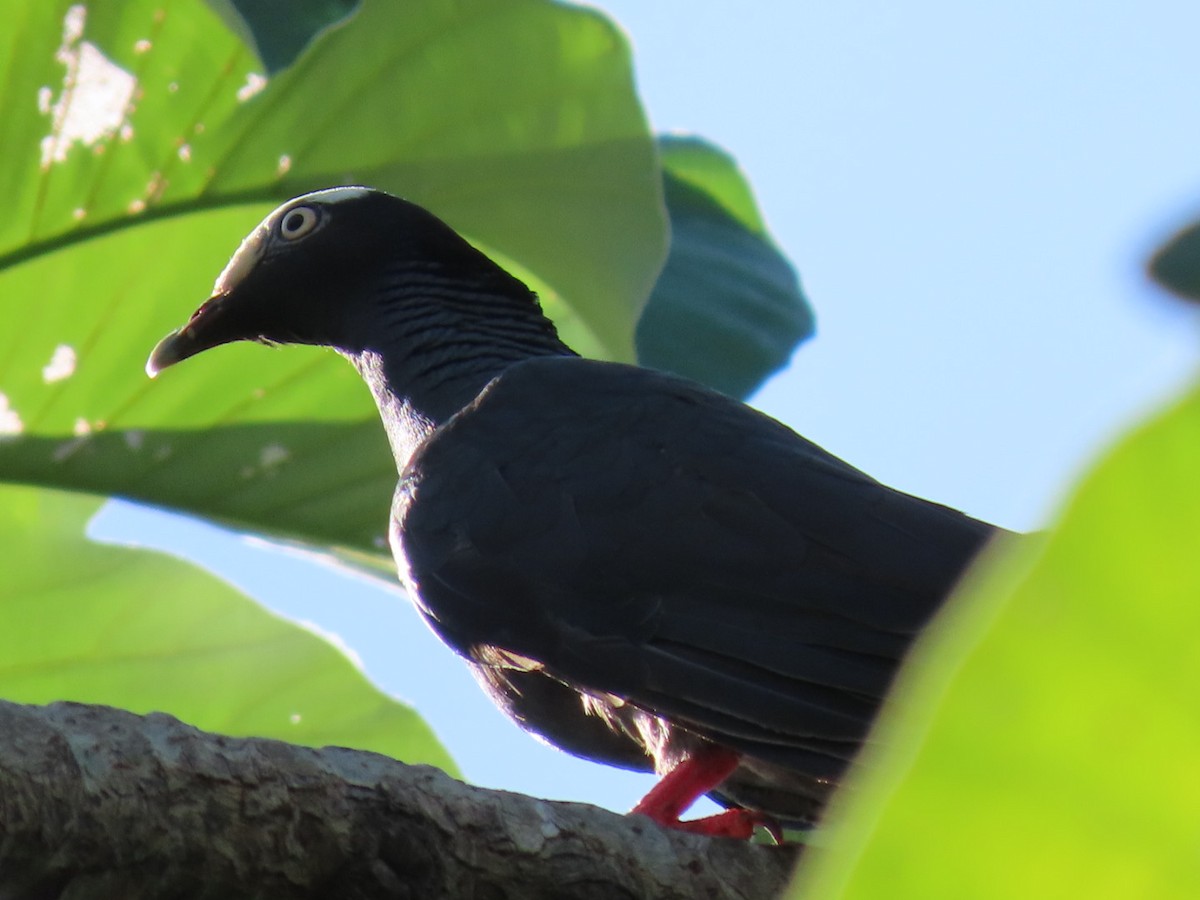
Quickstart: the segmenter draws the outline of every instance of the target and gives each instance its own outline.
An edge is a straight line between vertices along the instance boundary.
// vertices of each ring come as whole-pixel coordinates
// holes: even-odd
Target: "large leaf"
[[[31,181],[49,198],[59,185],[86,185],[93,199],[42,200],[36,222],[62,221],[63,231],[14,249],[0,283],[10,327],[0,334],[0,391],[24,438],[0,446],[0,477],[121,495],[189,510],[237,527],[387,559],[380,546],[394,472],[368,396],[351,369],[330,353],[297,347],[278,354],[247,346],[220,348],[150,385],[139,368],[147,349],[197,303],[240,235],[279,197],[320,181],[321,155],[335,152],[381,175],[422,172],[444,186],[469,158],[512,194],[505,202],[489,191],[471,198],[475,216],[487,218],[490,201],[532,216],[553,215],[560,201],[530,200],[507,173],[546,162],[546,111],[526,95],[512,99],[508,120],[531,135],[523,162],[489,159],[477,123],[445,132],[422,164],[402,160],[407,144],[382,140],[372,118],[321,140],[300,140],[305,125],[295,109],[327,105],[328,69],[338,64],[349,74],[362,67],[363,47],[391,25],[367,19],[375,4],[316,44],[297,65],[244,103],[210,101],[185,163],[178,156],[178,137],[202,118],[144,98],[187,93],[178,70],[205,72],[203,63],[222,39],[239,67],[245,54],[203,5],[173,7],[170,23],[192,16],[191,30],[209,41],[199,61],[187,62],[195,39],[178,38],[164,20],[138,56],[135,6],[115,23],[94,9],[67,49],[124,28],[118,47],[134,46],[143,98],[128,119],[133,133],[95,137],[91,152],[75,143]],[[747,190],[729,159],[705,144],[665,141],[673,180],[705,199],[680,207],[673,263],[650,313],[671,352],[648,362],[682,369],[732,392],[742,392],[785,357],[805,308],[798,294],[764,289],[771,271],[795,288],[790,268],[771,250]],[[560,163],[580,162],[568,202],[592,213],[596,238],[614,229],[626,240],[646,241],[647,227],[623,229],[644,178],[634,136],[617,141],[631,171],[606,184],[605,151],[596,149],[593,119],[620,135],[618,107],[641,124],[628,90],[625,52],[591,14],[566,14],[559,25],[557,88],[540,93],[560,100],[559,119],[578,110],[583,129]],[[404,75],[363,81],[357,96],[362,108],[377,110],[394,91],[416,91],[407,80],[413,36],[407,32],[375,55]],[[133,217],[112,198],[151,176],[119,176],[120,168],[97,162],[120,157],[130,169],[158,155],[172,162],[141,214]],[[547,289],[548,304],[587,350],[611,357],[590,337],[595,316],[613,316],[613,307],[568,306]],[[285,172],[260,166],[264,143],[309,144]],[[467,34],[482,41],[482,28],[455,24],[425,47],[425,55],[452,54]],[[606,250],[558,245],[551,256],[605,267]],[[515,25],[539,33],[529,18],[546,4],[505,3],[492,10],[515,9]],[[233,91],[239,77],[209,71],[206,97]],[[222,186],[233,183],[233,197],[262,195],[263,205],[222,208]],[[461,89],[434,80],[425,89],[464,106]],[[560,193],[556,164],[538,175],[549,179],[536,196]],[[511,230],[503,215],[486,226],[501,245]],[[742,234],[747,251],[744,265],[728,252]],[[47,127],[46,119],[32,122],[24,139],[33,155],[35,126]],[[202,183],[191,180],[208,159],[218,160]],[[701,328],[686,310],[690,298],[701,306]],[[81,224],[61,211],[70,207],[86,210]],[[605,86],[615,99],[588,105]],[[71,367],[47,369],[56,352]],[[618,319],[631,329],[632,312],[618,308]],[[584,190],[624,201],[587,200]],[[513,264],[537,266],[537,253]],[[656,327],[641,325],[643,344]],[[606,38],[608,57],[593,45]],[[39,43],[33,32],[21,50]],[[579,32],[582,49],[567,42]]]
[[[1195,755],[1200,743],[1200,554],[1200,481],[1195,474],[1200,440],[1200,390],[1196,392],[1125,441],[1086,480],[1045,545],[1027,544],[1020,559],[1000,559],[962,595],[914,660],[877,735],[888,751],[868,758],[863,778],[848,792],[827,845],[792,898],[972,897],[1182,898],[1200,896],[1200,782]]]
[[[639,323],[636,344],[640,363],[685,375],[739,397],[748,396],[766,377],[784,365],[797,344],[814,333],[814,317],[790,264],[770,240],[749,186],[732,157],[700,138],[669,135],[658,139],[672,240],[670,254]],[[288,4],[289,15],[279,15],[279,0],[208,0],[250,35],[270,68],[280,68],[292,61],[311,38],[346,15],[350,0],[304,0]],[[543,302],[549,299],[561,330],[570,323],[571,312],[557,303],[557,295],[543,289]]]
[[[593,12],[535,0],[497,0],[487,4],[365,1],[357,15],[321,36],[292,66],[269,81],[254,73],[259,64],[245,44],[201,0],[100,2],[87,7],[4,0],[6,28],[0,42],[5,163],[0,179],[10,209],[0,224],[0,252],[11,263],[147,219],[248,203],[235,237],[275,202],[314,187],[351,182],[371,183],[429,206],[465,233],[521,263],[571,304],[588,331],[574,338],[606,356],[631,359],[634,321],[658,271],[666,245],[655,153],[633,90],[627,47],[615,27]]]
[[[631,85],[627,49],[615,29],[591,12],[530,0],[475,4],[365,2],[361,13],[317,40],[293,67],[264,85],[251,79],[254,57],[203,2],[182,0],[168,7],[136,2],[75,7],[7,3],[12,15],[1,40],[5,115],[0,120],[6,162],[0,177],[13,202],[0,227],[0,291],[5,327],[0,330],[0,429],[20,436],[0,445],[0,478],[120,494],[184,508],[248,529],[378,554],[394,472],[373,408],[353,371],[330,353],[299,348],[278,354],[251,347],[225,347],[151,386],[140,369],[148,348],[198,303],[238,240],[278,199],[317,185],[362,179],[428,203],[550,284],[545,292],[577,345],[596,356],[629,357],[636,311],[659,263],[664,237],[656,162]],[[70,112],[120,90],[129,86],[128,97],[87,129]]]
[[[405,761],[429,763],[454,771],[449,757],[414,711],[379,692],[351,662],[327,642],[270,614],[221,581],[187,563],[153,551],[97,545],[83,536],[83,527],[100,501],[58,491],[0,485],[0,544],[5,548],[4,577],[0,582],[0,694],[9,700],[38,703],[64,699],[116,705],[139,712],[165,710],[201,728],[226,734],[270,737],[316,746],[332,743],[385,753]]]
[[[668,259],[637,328],[637,349],[640,363],[694,378],[736,397],[746,397],[768,376],[785,364],[798,343],[812,335],[816,322],[790,263],[773,243],[760,216],[749,187],[732,157],[698,138],[662,137],[659,142],[672,237]]]

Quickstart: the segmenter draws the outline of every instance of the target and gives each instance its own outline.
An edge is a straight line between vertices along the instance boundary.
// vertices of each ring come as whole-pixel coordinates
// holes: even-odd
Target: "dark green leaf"
[[[326,29],[348,17],[358,6],[359,0],[206,0],[209,4],[235,32],[241,35],[246,43],[254,48],[270,76],[292,64],[314,38]]]
[[[796,345],[814,332],[815,320],[792,268],[766,232],[749,189],[735,162],[722,151],[698,139],[663,137],[659,141],[672,237],[669,256],[637,328],[637,348],[640,363],[691,377],[734,396],[746,397],[770,374],[785,365]]]

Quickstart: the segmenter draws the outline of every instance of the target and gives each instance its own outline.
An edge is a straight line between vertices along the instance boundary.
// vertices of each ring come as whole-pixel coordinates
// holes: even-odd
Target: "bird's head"
[[[165,368],[218,345],[240,340],[331,345],[348,349],[372,328],[370,305],[399,280],[419,280],[445,270],[485,278],[504,273],[433,214],[415,204],[367,187],[339,187],[302,195],[277,207],[245,238],[215,282],[212,294],[183,326],[157,343],[145,366],[151,378]]]

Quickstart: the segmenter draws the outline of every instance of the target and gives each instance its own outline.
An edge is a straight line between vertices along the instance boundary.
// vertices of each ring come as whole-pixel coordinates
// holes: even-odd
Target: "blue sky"
[[[655,129],[697,133],[726,147],[745,169],[776,239],[795,264],[818,314],[818,333],[752,402],[882,481],[1015,529],[1038,528],[1104,443],[1174,393],[1197,366],[1197,318],[1147,284],[1143,259],[1175,226],[1200,215],[1200,119],[1194,108],[1200,73],[1200,4],[1181,2],[838,3],[780,2],[742,6],[694,0],[619,0],[598,5],[623,25],[633,42],[640,89]],[[373,680],[425,713],[469,779],[476,783],[625,810],[648,788],[650,780],[574,759],[531,741],[490,706],[457,659],[421,625],[401,595],[187,520],[114,503],[94,522],[93,535],[163,547],[203,562],[279,611],[336,633],[359,654]]]

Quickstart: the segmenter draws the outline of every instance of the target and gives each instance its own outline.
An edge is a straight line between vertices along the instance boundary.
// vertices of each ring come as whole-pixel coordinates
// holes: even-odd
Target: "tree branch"
[[[774,897],[784,885],[798,851],[793,847],[767,847],[661,829],[645,818],[621,816],[583,804],[542,801],[521,795],[469,787],[430,767],[406,765],[376,754],[337,748],[310,749],[269,740],[229,738],[202,732],[161,713],[142,717],[111,708],[68,703],[37,707],[0,702],[0,897],[10,900],[67,896],[73,898],[247,897],[296,898],[507,898],[569,900],[599,898],[707,898],[733,900]]]

